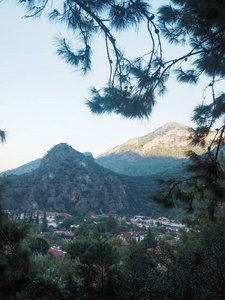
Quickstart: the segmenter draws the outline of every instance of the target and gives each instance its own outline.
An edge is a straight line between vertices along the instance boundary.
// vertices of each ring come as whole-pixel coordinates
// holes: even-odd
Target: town
[[[188,231],[188,228],[183,224],[177,221],[171,220],[165,217],[160,217],[156,219],[149,217],[136,215],[132,218],[128,218],[124,216],[120,216],[116,214],[102,215],[93,214],[89,217],[85,217],[83,221],[79,220],[75,223],[73,223],[74,219],[72,215],[66,213],[50,212],[46,212],[40,211],[33,214],[25,212],[20,214],[20,220],[29,219],[40,225],[40,229],[43,229],[44,222],[46,222],[45,230],[35,234],[34,237],[43,237],[48,241],[50,246],[48,250],[49,254],[55,257],[63,257],[67,252],[61,248],[62,243],[60,241],[68,242],[76,239],[76,233],[80,226],[85,226],[85,222],[92,223],[94,227],[110,218],[114,220],[115,224],[118,226],[122,224],[126,225],[127,230],[121,231],[116,234],[112,234],[111,239],[118,237],[121,241],[120,246],[129,246],[131,241],[138,243],[142,242],[147,237],[149,228],[154,232],[157,232],[157,228],[160,233],[155,235],[156,241],[164,240],[166,243],[171,244],[176,243],[179,239],[182,231]],[[49,237],[49,231],[59,238],[52,240],[51,235]],[[70,225],[66,228],[65,227],[65,223]]]

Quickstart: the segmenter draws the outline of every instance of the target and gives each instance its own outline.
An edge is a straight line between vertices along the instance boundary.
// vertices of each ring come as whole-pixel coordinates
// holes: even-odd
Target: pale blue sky
[[[46,19],[22,19],[25,11],[13,1],[7,1],[0,4],[0,90],[1,99],[0,122],[0,129],[7,131],[7,143],[0,145],[0,171],[14,168],[35,159],[43,157],[47,151],[57,144],[63,142],[67,143],[80,152],[90,151],[95,157],[132,138],[145,135],[155,130],[166,123],[172,121],[192,126],[190,119],[194,106],[202,101],[202,93],[206,83],[196,86],[182,85],[171,81],[169,85],[169,91],[164,97],[159,99],[149,120],[128,120],[118,116],[105,114],[101,116],[91,114],[89,110],[84,103],[89,94],[88,89],[94,85],[100,87],[107,81],[108,70],[103,49],[104,42],[99,39],[95,42],[95,49],[96,53],[92,72],[86,78],[76,72],[55,54],[56,50],[53,37],[59,34],[61,28],[49,23]],[[137,41],[137,34],[131,35],[124,34],[122,37],[124,48],[133,49],[133,54],[140,48],[148,47],[144,32],[139,32]],[[165,52],[172,57],[177,56],[177,50],[164,45]]]

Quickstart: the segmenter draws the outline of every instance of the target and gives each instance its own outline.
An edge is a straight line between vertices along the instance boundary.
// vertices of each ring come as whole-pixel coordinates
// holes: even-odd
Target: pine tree
[[[118,263],[120,258],[116,248],[113,244],[108,241],[108,239],[103,236],[100,230],[100,227],[96,227],[94,231],[91,232],[89,238],[87,239],[76,240],[69,244],[68,243],[67,251],[72,259],[79,259],[80,263],[79,269],[79,273],[82,279],[82,284],[81,282],[80,288],[82,296],[86,299],[118,299],[118,291],[115,287],[116,283],[113,277],[117,275],[118,267]]]
[[[126,295],[124,299],[158,299],[156,298],[152,298],[147,287],[149,285],[155,284],[155,278],[154,280],[156,269],[157,263],[152,252],[148,251],[143,247],[141,245],[137,245],[134,240],[126,250],[124,257],[123,263],[121,267],[122,269],[122,279],[120,283],[120,290],[123,291],[123,295]]]
[[[65,38],[57,38],[58,48],[58,54],[68,63],[85,73],[92,69],[92,45],[95,37],[101,33],[105,40],[105,47],[109,70],[108,82],[107,86],[100,89],[92,88],[90,99],[86,101],[91,111],[98,114],[108,112],[112,112],[132,118],[149,116],[158,96],[163,94],[166,90],[166,82],[173,70],[178,81],[193,84],[197,83],[202,75],[209,76],[208,88],[212,90],[212,104],[203,104],[196,108],[194,119],[198,121],[204,133],[210,128],[216,118],[221,117],[224,113],[224,92],[217,96],[215,91],[216,87],[215,83],[223,79],[225,74],[225,52],[224,39],[225,35],[224,22],[225,13],[224,2],[220,0],[206,0],[202,1],[184,0],[173,0],[167,5],[160,7],[157,14],[153,14],[149,1],[141,0],[134,0],[120,1],[116,0],[98,1],[89,0],[85,1],[79,0],[70,0],[62,1],[62,9],[50,1],[20,0],[22,4],[26,6],[28,13],[27,17],[38,17],[46,11],[50,20],[59,21],[67,26],[75,36],[79,36],[80,48],[75,47],[78,43],[73,44]],[[124,56],[123,46],[118,45],[116,37],[119,32],[135,28],[142,30],[145,22],[149,39],[149,53],[141,53],[130,60],[127,48],[128,57]],[[161,41],[162,36],[166,38],[169,43],[178,44],[187,43],[189,50],[179,57],[175,57],[166,60],[166,52]],[[185,69],[186,66],[194,66],[190,69]]]
[[[36,224],[39,224],[39,211],[37,211],[36,220]]]
[[[160,279],[161,284],[155,292],[156,300],[161,294],[163,299],[223,299],[225,296],[225,288],[223,275],[225,271],[224,256],[224,240],[225,236],[224,225],[224,217],[213,223],[208,223],[198,226],[196,231],[197,239],[195,237],[195,243],[191,242],[189,238],[185,243],[183,241],[179,243],[174,254],[171,258],[167,270]],[[187,235],[193,235],[192,231],[187,233]],[[155,296],[151,294],[153,300]]]
[[[42,226],[42,231],[45,231],[43,232],[48,231],[48,225],[46,215],[46,211],[44,211],[43,221]]]
[[[118,220],[111,215],[110,214],[106,221],[106,230],[107,232],[111,232],[111,231],[116,229],[118,226]]]
[[[149,227],[147,235],[144,239],[142,243],[142,244],[146,249],[149,248],[155,248],[157,246],[157,242],[152,232],[150,227]]]
[[[6,138],[6,132],[1,130],[0,131],[0,138],[1,142],[5,142]]]
[[[32,281],[33,276],[31,260],[31,253],[29,249],[26,244],[25,239],[28,233],[29,225],[27,220],[21,221],[16,221],[11,219],[9,214],[4,211],[2,205],[0,208],[0,299],[20,299],[20,295],[25,291],[27,285]],[[2,192],[5,185],[1,183],[0,190],[0,196]]]
[[[221,145],[220,142],[217,146],[216,151],[212,152],[210,147],[204,155],[197,155],[194,151],[189,151],[188,155],[190,162],[184,169],[187,173],[183,178],[171,178],[167,180],[157,180],[162,187],[163,188],[158,189],[152,197],[155,201],[164,206],[170,208],[176,206],[176,199],[183,203],[189,213],[197,212],[196,216],[197,220],[198,218],[207,216],[211,221],[215,221],[215,215],[223,213],[223,205],[225,201],[225,193],[224,184],[225,174],[219,162],[218,153]],[[189,172],[190,176],[187,175]]]

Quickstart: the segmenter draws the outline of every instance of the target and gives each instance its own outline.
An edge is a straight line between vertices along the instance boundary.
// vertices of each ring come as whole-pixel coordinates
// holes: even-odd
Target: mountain
[[[91,155],[85,155],[75,150],[66,144],[62,143],[51,149],[41,161],[40,166],[36,169],[28,173],[20,175],[10,175],[6,178],[11,182],[6,187],[3,196],[3,202],[8,210],[16,212],[43,210],[65,212],[83,215],[94,213],[139,213],[144,214],[148,213],[162,215],[163,213],[158,206],[149,200],[149,196],[156,187],[152,177],[131,177],[117,174],[97,164]]]
[[[175,172],[180,170],[187,161],[185,154],[186,150],[194,150],[198,155],[206,151],[207,147],[203,148],[199,146],[194,147],[189,145],[189,141],[187,140],[192,134],[188,131],[188,127],[182,124],[172,122],[166,124],[153,132],[141,137],[132,139],[110,150],[96,158],[96,162],[100,165],[120,174],[132,176],[152,175],[164,172]],[[39,167],[41,159],[38,159],[34,161],[18,168],[0,173],[0,177],[4,174],[13,174],[17,175],[29,172]],[[212,132],[207,139],[208,144],[214,136],[215,132]],[[83,155],[94,158],[90,152],[84,153]]]
[[[12,175],[12,174],[16,175],[20,175],[26,173],[28,173],[37,168],[40,166],[41,159],[37,159],[33,161],[32,161],[17,168],[10,170],[5,171],[1,173],[0,172],[0,176],[7,175]]]
[[[164,172],[171,168],[175,169],[178,168],[187,161],[186,158],[185,152],[189,150],[194,150],[197,154],[201,154],[207,150],[207,146],[203,148],[199,146],[190,146],[188,139],[192,134],[185,125],[173,122],[166,124],[153,132],[141,137],[132,139],[97,157],[96,161],[101,165],[118,173],[135,176],[155,174],[160,172]],[[215,133],[212,131],[206,140],[207,144],[211,141]]]
[[[40,158],[20,166],[14,169],[8,170],[5,171],[0,173],[0,177],[6,175],[20,175],[26,173],[28,173],[39,167],[41,162],[41,158]],[[86,152],[82,154],[86,155],[84,156],[89,156],[93,157],[92,153],[90,152]]]

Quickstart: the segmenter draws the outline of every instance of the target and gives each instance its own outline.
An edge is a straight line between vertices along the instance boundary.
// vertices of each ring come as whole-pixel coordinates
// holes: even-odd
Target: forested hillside
[[[40,167],[29,173],[18,175],[11,175],[6,177],[10,183],[6,186],[3,196],[3,201],[7,209],[14,212],[43,210],[68,212],[82,215],[94,213],[122,213],[126,214],[133,213],[151,214],[160,216],[166,211],[150,200],[150,196],[157,186],[153,177],[131,177],[117,174],[100,166],[94,161],[93,157],[84,155],[66,144],[59,144],[49,151],[45,157],[41,161]]]

